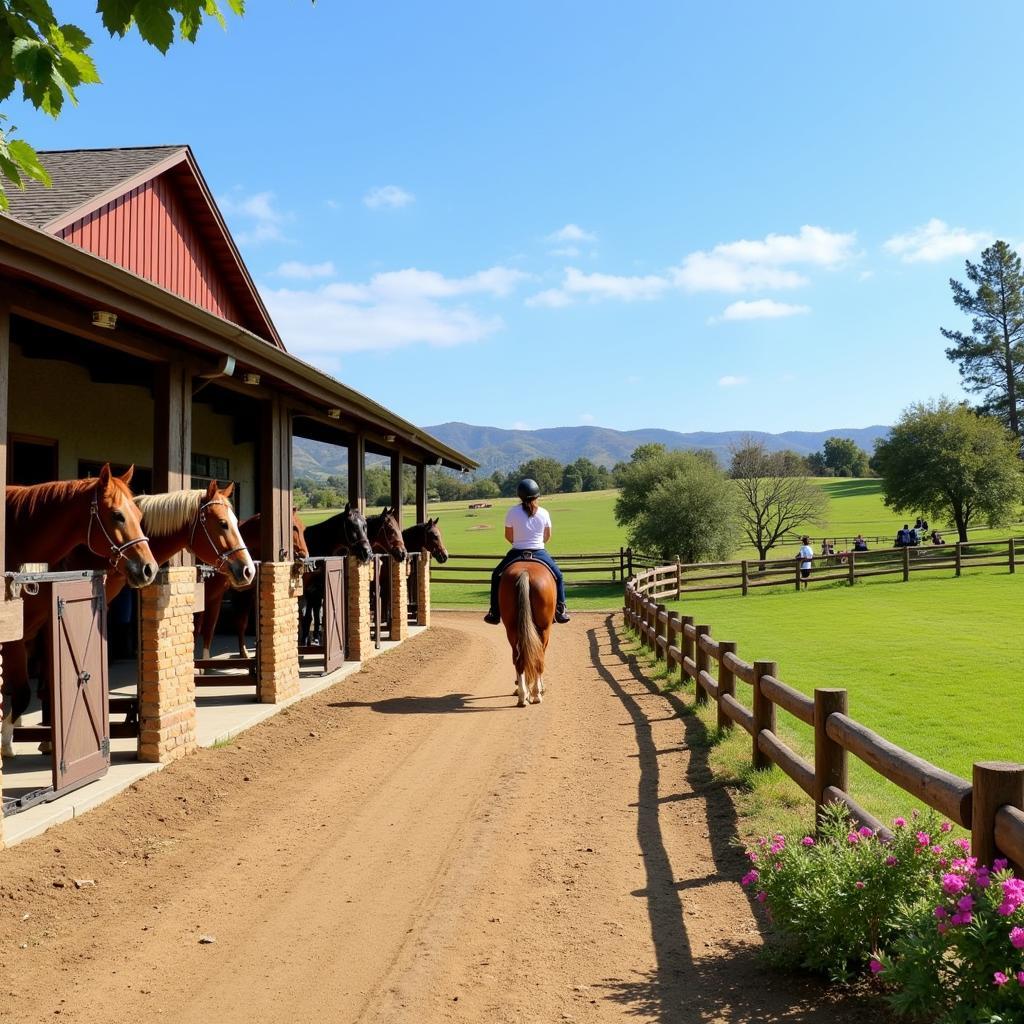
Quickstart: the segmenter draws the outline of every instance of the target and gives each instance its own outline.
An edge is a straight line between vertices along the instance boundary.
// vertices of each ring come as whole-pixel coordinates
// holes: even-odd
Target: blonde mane
[[[149,536],[158,537],[169,536],[194,522],[201,502],[206,498],[206,490],[190,490],[151,495],[139,495],[135,500],[143,515],[143,528]]]

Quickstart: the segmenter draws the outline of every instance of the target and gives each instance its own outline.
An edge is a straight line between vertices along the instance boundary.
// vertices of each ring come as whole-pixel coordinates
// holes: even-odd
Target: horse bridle
[[[120,563],[125,557],[124,552],[129,548],[144,542],[148,544],[149,538],[143,535],[119,545],[115,543],[104,525],[99,513],[98,500],[94,495],[90,507],[90,516],[87,531],[86,545],[92,554],[100,556],[91,546],[91,533],[94,519],[98,524],[110,549],[108,561],[112,569],[116,571]]]
[[[230,502],[221,498],[216,498],[200,504],[190,535],[189,548],[195,552],[194,541],[197,528],[201,525],[205,536],[212,551],[217,552],[217,546],[207,527],[207,517],[204,511],[213,505],[223,505],[231,508]],[[222,566],[229,561],[234,554],[246,550],[245,542],[222,553],[214,564],[215,569],[222,572]]]
[[[359,541],[359,538],[356,532],[357,528],[357,523],[347,517],[343,521],[343,527],[346,537],[346,545],[350,550],[354,548]],[[366,539],[367,546],[372,548],[372,544],[367,535],[366,529],[364,525],[363,534]],[[354,537],[350,534],[356,534]]]

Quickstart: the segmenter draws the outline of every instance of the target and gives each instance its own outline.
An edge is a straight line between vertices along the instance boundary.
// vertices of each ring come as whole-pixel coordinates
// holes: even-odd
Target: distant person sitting
[[[905,524],[897,533],[895,542],[895,546],[900,547],[905,547],[910,545],[911,541],[911,532],[908,524]]]
[[[931,536],[931,541],[932,545],[945,545],[946,542],[938,531],[932,531]]]
[[[915,523],[914,528],[919,531],[924,529],[925,525],[922,519],[922,517],[918,516]]]
[[[912,528],[909,532],[909,546],[917,546],[920,542],[920,536],[917,528]]]
[[[854,540],[853,550],[857,552],[868,550],[868,546],[866,541],[860,533]]]

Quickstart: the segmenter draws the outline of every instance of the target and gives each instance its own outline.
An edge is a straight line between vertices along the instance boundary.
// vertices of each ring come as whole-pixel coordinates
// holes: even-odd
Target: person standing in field
[[[533,479],[525,478],[516,486],[520,504],[509,509],[505,521],[505,539],[513,546],[492,573],[490,595],[490,608],[483,620],[490,624],[500,624],[499,595],[500,580],[504,569],[513,562],[524,558],[543,562],[553,573],[557,586],[557,598],[555,621],[562,624],[570,622],[566,609],[566,600],[563,576],[556,562],[545,549],[545,544],[550,538],[552,529],[551,518],[547,510],[539,506],[540,487]]]
[[[809,536],[805,535],[801,537],[802,545],[797,556],[800,560],[800,571],[803,582],[804,589],[806,590],[814,556],[814,551],[810,544],[810,540]]]

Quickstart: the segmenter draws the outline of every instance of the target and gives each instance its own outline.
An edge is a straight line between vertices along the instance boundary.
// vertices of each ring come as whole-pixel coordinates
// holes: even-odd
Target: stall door
[[[331,672],[341,667],[346,655],[345,640],[345,631],[346,601],[344,579],[345,558],[332,558],[325,558],[323,565],[324,582],[323,637],[325,663],[324,668],[325,673]]]

